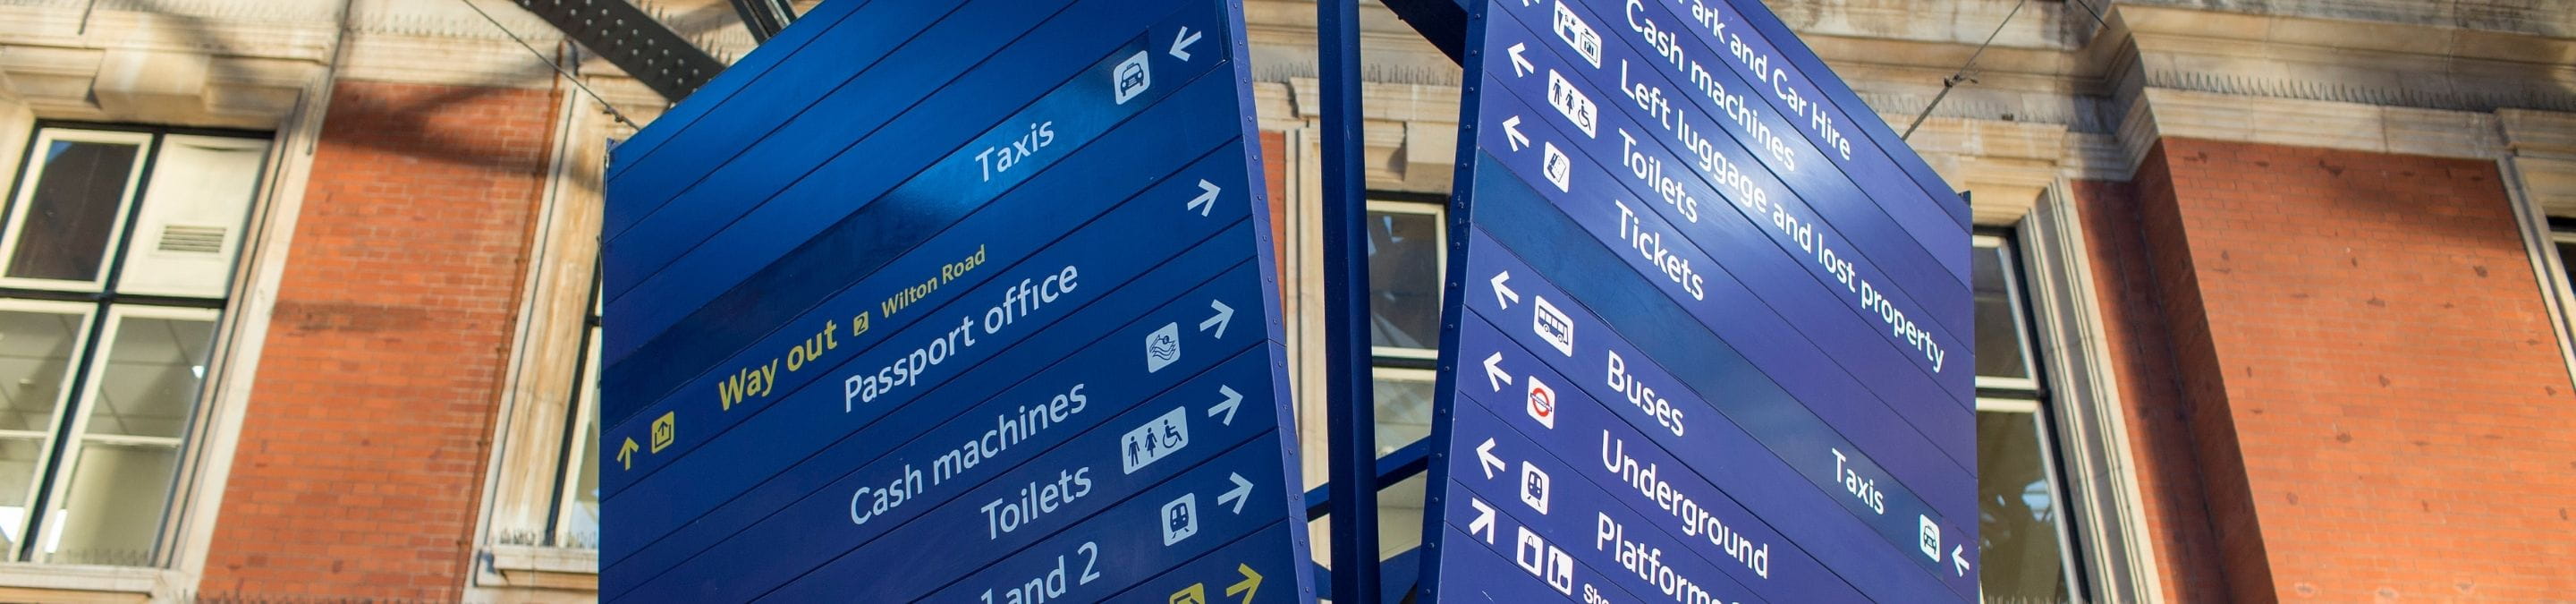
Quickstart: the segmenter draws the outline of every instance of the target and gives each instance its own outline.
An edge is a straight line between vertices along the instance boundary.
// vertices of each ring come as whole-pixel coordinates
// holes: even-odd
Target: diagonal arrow
[[[1215,201],[1221,191],[1220,187],[1202,178],[1197,184],[1203,192],[1188,202],[1185,209],[1195,209],[1204,217],[1209,215]]]
[[[1518,76],[1526,76],[1534,71],[1534,65],[1522,55],[1526,49],[1526,43],[1516,43],[1508,48],[1510,60]]]
[[[1501,352],[1496,352],[1483,361],[1483,365],[1486,371],[1490,387],[1497,392],[1501,391],[1504,385],[1512,381],[1511,375],[1506,371],[1500,368],[1499,364],[1503,358]]]
[[[1470,506],[1476,510],[1477,515],[1469,524],[1468,531],[1472,536],[1481,533],[1486,543],[1490,544],[1494,542],[1494,528],[1496,523],[1495,510],[1480,500],[1470,497]]]
[[[1242,401],[1242,396],[1229,386],[1220,385],[1220,393],[1224,400],[1210,407],[1205,414],[1210,417],[1217,417],[1222,412],[1221,424],[1230,426],[1232,420]]]
[[[1255,572],[1248,564],[1238,563],[1238,572],[1244,579],[1229,586],[1225,593],[1228,597],[1242,592],[1243,597],[1239,604],[1251,604],[1263,579],[1262,575]]]
[[[1201,34],[1190,31],[1188,27],[1182,26],[1179,30],[1173,43],[1168,51],[1171,56],[1183,61],[1189,61],[1193,55],[1185,49],[1201,39]]]
[[[1952,553],[1955,574],[1962,577],[1971,567],[1970,563],[1964,558],[1963,554],[1964,550],[1963,545],[1954,545],[1954,549]]]
[[[1495,472],[1506,469],[1506,464],[1497,456],[1491,453],[1496,444],[1494,439],[1488,438],[1475,449],[1486,478],[1490,479],[1495,477]]]
[[[1207,331],[1213,326],[1215,330],[1215,336],[1222,339],[1226,328],[1230,323],[1233,309],[1220,301],[1211,299],[1210,307],[1218,313],[1198,324],[1198,330]]]
[[[1499,308],[1508,309],[1509,304],[1520,300],[1520,295],[1505,284],[1511,276],[1507,271],[1497,274],[1489,280],[1494,292]]]
[[[1218,505],[1224,505],[1232,501],[1232,512],[1238,514],[1242,513],[1244,502],[1253,488],[1253,484],[1236,473],[1229,473],[1229,479],[1235,486],[1219,495],[1216,500]]]
[[[1522,118],[1516,115],[1502,122],[1506,132],[1507,140],[1512,151],[1517,151],[1529,145],[1529,138],[1516,129]]]

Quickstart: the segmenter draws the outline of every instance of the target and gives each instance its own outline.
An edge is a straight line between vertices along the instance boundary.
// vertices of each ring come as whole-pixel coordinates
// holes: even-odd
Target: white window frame
[[[33,507],[47,480],[47,468],[51,467],[52,454],[59,435],[53,426],[60,425],[72,388],[67,387],[86,364],[80,362],[89,349],[91,326],[99,319],[96,315],[97,305],[88,303],[8,298],[0,298],[0,311],[11,311],[80,316],[81,320],[73,337],[72,358],[68,360],[57,383],[67,385],[59,389],[43,430],[0,430],[0,436],[15,439],[34,439],[40,447],[24,489],[28,497],[17,505],[29,506],[13,528],[19,538],[5,551],[0,551],[0,563],[12,562],[28,542],[43,540],[30,531],[41,511]]]
[[[40,465],[37,480],[44,481],[42,468],[55,468],[58,473],[43,499],[48,510],[30,510],[28,522],[33,522],[38,513],[48,515],[39,525],[46,531],[26,562],[47,564],[40,559],[42,551],[58,543],[64,520],[53,515],[53,509],[62,506],[78,469],[83,446],[91,442],[125,445],[165,446],[174,448],[174,471],[189,453],[187,440],[205,403],[206,376],[199,376],[199,390],[192,399],[180,436],[89,435],[89,425],[97,405],[112,348],[127,318],[205,321],[219,330],[222,316],[221,309],[137,304],[108,305],[107,321],[91,347],[78,348],[87,358],[87,376],[81,385],[78,405],[58,400],[54,417],[59,424],[64,413],[79,412],[62,432],[47,443],[62,452],[60,463]],[[176,503],[183,492],[175,483],[162,504],[161,528],[148,554],[156,566],[167,558],[168,524],[180,512]],[[214,359],[208,359],[207,375],[215,373]],[[207,342],[211,357],[215,342]]]
[[[15,182],[17,191],[8,204],[6,229],[0,229],[0,287],[61,291],[95,291],[104,289],[114,269],[118,248],[122,243],[143,177],[156,155],[155,133],[82,129],[78,126],[45,125],[39,128],[32,142],[19,153],[25,156]],[[87,282],[6,276],[6,268],[14,258],[36,189],[35,180],[47,163],[36,156],[55,142],[75,142],[136,145],[137,152],[119,199],[97,275]]]

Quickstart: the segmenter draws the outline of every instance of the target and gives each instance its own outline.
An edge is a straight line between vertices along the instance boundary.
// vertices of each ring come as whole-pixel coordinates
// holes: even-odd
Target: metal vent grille
[[[196,254],[220,254],[227,234],[227,228],[215,226],[183,225],[167,225],[163,228],[155,248],[162,252]]]
[[[611,62],[675,104],[724,69],[725,65],[626,0],[515,0],[518,5],[543,18],[585,48]]]

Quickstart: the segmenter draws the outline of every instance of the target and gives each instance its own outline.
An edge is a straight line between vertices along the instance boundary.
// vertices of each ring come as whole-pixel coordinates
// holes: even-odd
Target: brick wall
[[[2125,326],[2131,332],[2164,331],[2190,457],[2158,448],[2175,436],[2145,433],[2141,465],[2194,463],[2227,594],[2185,574],[2168,578],[2184,599],[2365,601],[2402,598],[2530,601],[2576,593],[2576,520],[2576,434],[2565,419],[2576,398],[2497,171],[2491,162],[2168,138],[2145,160],[2136,178],[2137,231],[2162,326]],[[2133,414],[2142,433],[2174,427],[2151,391]],[[2188,501],[2191,485],[2173,484],[2173,472],[2147,471],[2150,497]],[[2159,537],[2170,558],[2207,555],[2186,538]],[[2152,515],[2180,521],[2189,503],[2150,503]],[[2104,299],[2142,300],[2105,284]],[[2157,360],[2145,359],[2137,370],[2152,374]]]
[[[312,169],[200,590],[208,599],[357,599],[446,601],[458,598],[470,565],[472,534],[532,226],[543,181],[556,96],[551,92],[342,81],[334,90]]]
[[[2136,189],[2125,182],[2071,181],[2068,198],[2080,205],[2098,299],[2102,303],[2106,348],[2119,379],[2116,386],[2131,435],[2130,469],[2144,497],[2143,521],[2156,549],[2156,562],[2166,594],[2224,594],[2226,588],[2204,500],[2200,468],[2175,379],[2173,352],[2164,327],[2161,302],[2149,251],[2139,227]],[[2224,598],[2178,598],[2186,602],[2219,600]]]

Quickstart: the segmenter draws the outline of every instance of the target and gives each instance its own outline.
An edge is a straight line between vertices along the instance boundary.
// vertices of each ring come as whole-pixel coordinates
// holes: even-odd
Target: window
[[[2064,487],[2059,473],[2048,400],[2033,362],[2031,328],[2023,297],[2014,246],[2002,236],[1980,235],[1975,238],[1973,265],[1978,392],[1977,413],[1982,596],[1989,602],[2071,602],[2079,592]]]
[[[600,495],[598,482],[601,464],[595,453],[600,450],[599,375],[601,368],[601,306],[598,272],[594,272],[591,290],[592,302],[586,315],[580,363],[581,371],[572,391],[572,413],[567,415],[564,441],[568,445],[560,456],[552,499],[547,545],[597,550],[600,531]]]
[[[241,238],[269,146],[265,138],[170,131],[39,125],[14,180],[0,229],[0,547],[0,560],[130,566],[155,566],[180,467],[198,412]]]
[[[1370,276],[1370,311],[1377,452],[1382,457],[1428,436],[1432,417],[1437,350],[1440,337],[1440,308],[1445,272],[1445,198],[1380,193],[1368,205],[1368,252]],[[1424,475],[1416,475],[1382,489],[1379,495],[1381,557],[1398,555],[1419,545],[1426,493]]]

